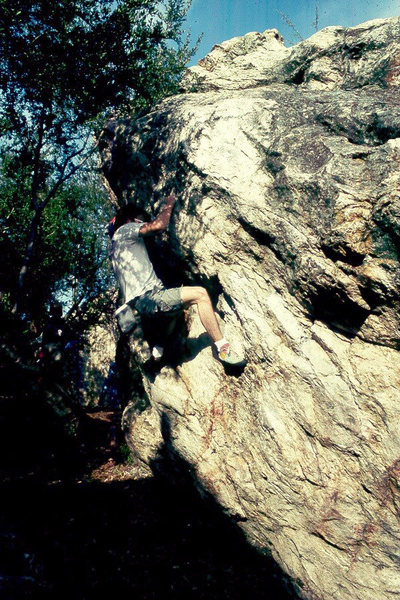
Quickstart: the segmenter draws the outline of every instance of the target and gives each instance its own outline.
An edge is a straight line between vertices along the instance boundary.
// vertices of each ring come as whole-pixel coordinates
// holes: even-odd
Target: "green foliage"
[[[39,228],[40,244],[36,245],[32,262],[32,267],[28,275],[28,286],[32,291],[31,307],[34,313],[40,312],[51,297],[56,296],[64,300],[65,305],[70,307],[99,294],[110,286],[111,275],[107,255],[107,242],[104,232],[104,225],[111,214],[107,194],[100,184],[96,170],[77,174],[57,193],[52,201],[45,207]],[[0,279],[3,291],[14,295],[17,287],[17,267],[23,260],[29,226],[33,216],[29,194],[23,192],[26,181],[20,172],[13,178],[4,166],[9,163],[4,159],[0,180],[0,212],[1,216],[0,247],[4,250],[0,257]]]
[[[81,123],[96,117],[100,112],[125,106],[135,110],[155,101],[161,96],[174,91],[180,71],[192,54],[187,39],[183,40],[182,26],[190,3],[176,0],[161,1],[155,0],[12,0],[0,0],[0,83],[7,105],[3,118],[15,127],[29,126],[29,119],[19,110],[19,106],[28,104],[37,117],[44,105],[46,109],[46,128],[52,128],[62,142],[62,120],[72,118]],[[156,78],[155,82],[149,77],[149,73]]]
[[[107,275],[104,271],[104,263],[106,259],[106,250],[104,230],[104,224],[108,217],[108,200],[105,191],[101,189],[94,176],[70,181],[69,185],[60,192],[52,203],[48,206],[44,216],[42,228],[42,237],[43,243],[39,262],[42,270],[48,272],[48,278],[52,277],[58,289],[73,294],[74,301],[84,297],[86,288],[93,288],[97,280],[107,279]]]
[[[119,448],[119,452],[120,456],[122,462],[127,465],[131,465],[135,464],[134,458],[131,451],[129,447],[126,443],[122,443]]]

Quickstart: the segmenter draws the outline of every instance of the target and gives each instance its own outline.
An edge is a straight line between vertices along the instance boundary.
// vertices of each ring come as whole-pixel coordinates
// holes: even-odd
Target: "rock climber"
[[[159,212],[153,220],[146,222],[143,212],[132,204],[127,204],[118,211],[112,223],[112,230],[108,232],[112,235],[111,252],[111,261],[124,298],[124,306],[128,306],[136,310],[141,316],[162,313],[166,315],[192,305],[196,304],[201,322],[215,345],[219,360],[224,364],[238,366],[244,366],[246,361],[234,353],[229,343],[222,334],[208,293],[205,288],[198,286],[186,286],[170,288],[166,288],[156,274],[148,254],[143,238],[163,232],[168,228],[172,213],[176,200],[175,195],[169,195],[165,200]],[[162,356],[163,349],[158,347],[158,353]]]

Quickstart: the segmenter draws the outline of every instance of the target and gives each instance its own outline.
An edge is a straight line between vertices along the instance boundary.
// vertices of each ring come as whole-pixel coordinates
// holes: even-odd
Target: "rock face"
[[[350,30],[331,26],[292,48],[285,48],[277,31],[254,33],[221,44],[184,76],[182,94],[164,101],[151,113],[133,122],[110,122],[104,156],[105,173],[120,201],[136,201],[154,212],[172,183],[179,194],[167,242],[160,240],[157,267],[168,283],[189,282],[205,285],[214,299],[223,331],[233,343],[245,349],[249,362],[242,374],[231,377],[215,359],[194,308],[187,313],[188,344],[176,367],[165,366],[151,378],[141,366],[148,403],[127,409],[126,420],[132,448],[143,461],[152,462],[163,441],[162,423],[168,422],[168,441],[191,466],[199,484],[216,498],[225,511],[238,521],[252,545],[269,551],[286,572],[298,582],[301,597],[322,600],[390,600],[400,593],[399,550],[399,507],[400,503],[398,258],[400,209],[400,18],[368,22]],[[147,358],[149,349],[134,336],[133,342],[139,362]]]

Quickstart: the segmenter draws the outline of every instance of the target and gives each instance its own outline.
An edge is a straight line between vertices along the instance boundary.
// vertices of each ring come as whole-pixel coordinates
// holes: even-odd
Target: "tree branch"
[[[34,155],[34,163],[32,183],[31,192],[31,197],[32,207],[35,211],[38,205],[38,200],[37,196],[39,184],[39,177],[40,159],[43,145],[44,129],[45,111],[45,107],[43,104],[39,120],[38,135],[38,140],[35,148]]]
[[[66,173],[65,172],[72,160],[85,151],[90,134],[87,137],[81,148],[67,156],[62,166],[59,178],[44,198],[41,203],[36,205],[33,217],[31,221],[26,252],[23,260],[18,279],[18,288],[19,292],[17,301],[14,306],[13,312],[17,312],[24,298],[25,292],[25,286],[26,276],[31,263],[35,246],[41,218],[44,210],[50,201],[52,200],[63,183],[75,174],[89,158],[99,145],[100,138],[82,159],[82,160]]]
[[[62,166],[60,171],[60,175],[58,179],[51,189],[40,204],[38,208],[39,208],[42,212],[49,202],[55,195],[62,184],[75,174],[85,163],[98,147],[99,141],[91,148],[78,164],[77,164],[70,170],[66,174],[65,172],[68,166],[74,158],[78,156],[85,151],[86,147],[90,134],[89,134],[85,141],[84,145],[78,150],[69,155],[65,160]]]

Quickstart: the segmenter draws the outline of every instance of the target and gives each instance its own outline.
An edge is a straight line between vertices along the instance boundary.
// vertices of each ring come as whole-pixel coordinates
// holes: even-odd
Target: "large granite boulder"
[[[131,122],[110,122],[103,154],[106,175],[120,202],[136,201],[155,214],[163,197],[173,184],[179,196],[168,236],[159,241],[154,263],[170,285],[179,281],[205,285],[214,299],[222,329],[233,344],[245,349],[249,362],[243,372],[232,376],[215,360],[194,308],[187,312],[188,344],[174,367],[166,365],[151,376],[146,369],[149,347],[135,334],[131,342],[141,371],[146,401],[126,408],[125,421],[131,447],[142,460],[151,464],[166,441],[192,467],[195,479],[238,522],[252,544],[269,553],[298,584],[301,597],[322,600],[390,600],[400,594],[399,547],[400,463],[399,422],[399,327],[400,115],[399,92],[400,62],[400,18],[371,21],[351,29],[330,27],[292,48],[284,48],[279,32],[252,33],[219,45],[183,78],[183,94],[163,101],[152,112]]]

